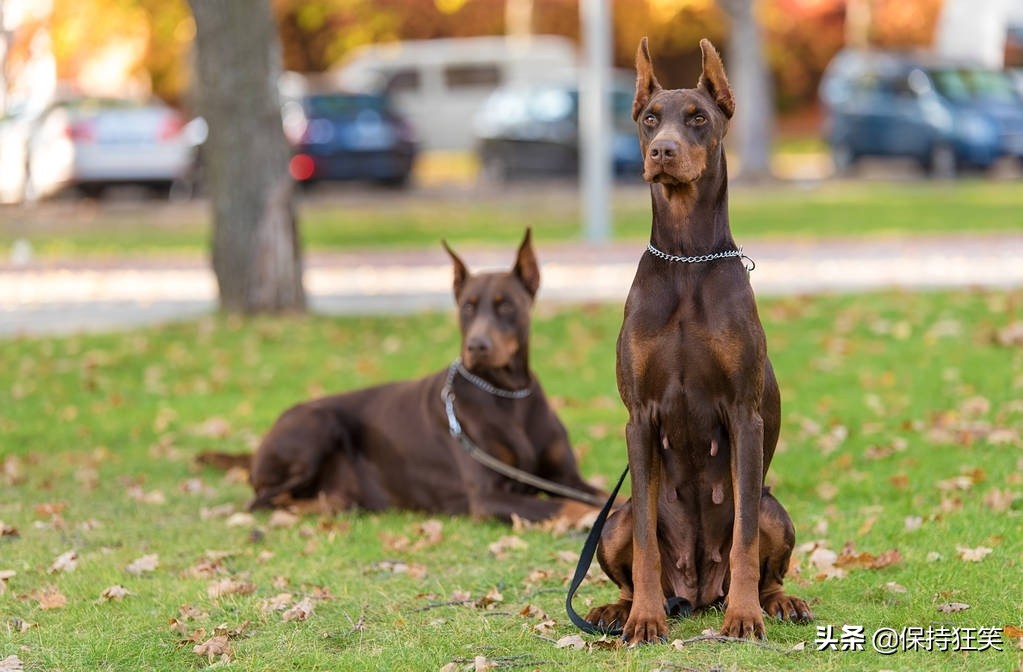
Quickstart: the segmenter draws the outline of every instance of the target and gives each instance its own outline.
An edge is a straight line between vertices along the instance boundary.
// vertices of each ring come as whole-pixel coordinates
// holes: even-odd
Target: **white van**
[[[563,71],[577,66],[576,48],[573,40],[558,36],[505,37],[494,36],[397,42],[366,46],[358,50],[337,69],[331,72],[331,78],[341,88],[355,91],[387,93],[395,107],[415,127],[421,147],[428,150],[468,150],[473,145],[473,117],[491,92],[499,86],[512,83],[545,81],[564,77]]]

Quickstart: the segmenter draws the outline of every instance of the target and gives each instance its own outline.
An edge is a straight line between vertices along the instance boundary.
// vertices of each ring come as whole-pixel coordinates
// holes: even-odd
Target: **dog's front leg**
[[[632,565],[633,599],[629,615],[623,630],[623,638],[630,643],[653,642],[666,639],[668,633],[661,577],[661,563],[657,527],[661,459],[659,453],[661,444],[658,426],[654,412],[631,415],[626,430],[632,489],[633,523],[633,550]]]
[[[733,448],[730,463],[735,512],[730,558],[730,581],[722,634],[731,637],[764,637],[764,626],[758,592],[759,576],[759,513],[763,482],[763,422],[761,416],[751,409],[740,409],[730,420],[730,436]]]

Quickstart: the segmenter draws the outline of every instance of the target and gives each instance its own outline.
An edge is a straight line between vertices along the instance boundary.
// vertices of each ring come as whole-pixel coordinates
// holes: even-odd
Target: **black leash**
[[[452,387],[455,374],[460,374],[478,387],[492,394],[508,398],[519,399],[529,395],[529,388],[513,391],[502,390],[494,387],[465,370],[457,358],[450,367],[446,381],[441,393],[449,426],[450,435],[458,440],[468,455],[486,467],[511,479],[554,495],[578,501],[595,506],[600,506],[604,501],[596,495],[559,483],[546,479],[503,462],[476,445],[464,432],[454,410],[455,399]]]
[[[595,520],[582,549],[575,573],[571,581],[566,598],[566,609],[569,619],[580,629],[588,634],[617,635],[622,634],[622,623],[617,627],[599,628],[586,620],[575,611],[572,605],[573,598],[577,590],[586,576],[596,551],[607,518],[628,472],[627,465],[616,485]]]

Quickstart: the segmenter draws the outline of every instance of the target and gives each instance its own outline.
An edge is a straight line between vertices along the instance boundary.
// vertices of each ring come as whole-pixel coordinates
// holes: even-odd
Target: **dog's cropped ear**
[[[445,240],[441,240],[443,247],[450,257],[453,263],[454,278],[453,279],[453,287],[455,298],[459,296],[464,285],[469,276],[469,271],[465,264],[459,257],[450,247]]]
[[[647,38],[643,37],[639,44],[636,55],[636,89],[632,112],[633,119],[637,122],[641,112],[647,105],[654,94],[662,89],[653,72],[653,67],[649,52]]]
[[[717,105],[729,120],[733,116],[735,109],[733,94],[727,79],[722,61],[717,51],[710,41],[706,39],[701,39],[700,46],[702,54],[703,70],[697,86],[703,88],[715,101]]]
[[[524,238],[519,248],[517,257],[513,272],[533,298],[537,294],[540,282],[540,273],[538,263],[532,247],[531,228],[527,228]]]

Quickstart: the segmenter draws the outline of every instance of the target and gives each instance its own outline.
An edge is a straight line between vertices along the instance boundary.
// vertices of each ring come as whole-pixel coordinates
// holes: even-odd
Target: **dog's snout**
[[[681,148],[677,141],[665,138],[653,140],[650,146],[649,151],[650,158],[656,161],[672,161],[680,154]]]
[[[469,339],[466,344],[466,348],[471,355],[475,357],[484,357],[489,354],[492,348],[491,340],[483,336],[474,336]]]

